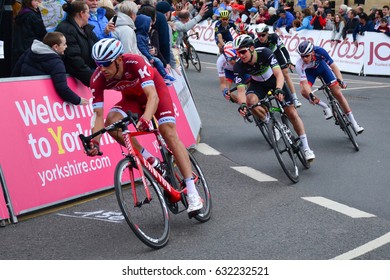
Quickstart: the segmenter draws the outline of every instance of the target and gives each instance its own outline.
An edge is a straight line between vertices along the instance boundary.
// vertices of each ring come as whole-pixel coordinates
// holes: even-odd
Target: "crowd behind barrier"
[[[2,105],[0,127],[1,131],[7,131],[7,137],[2,138],[2,144],[0,148],[0,164],[7,184],[0,189],[0,221],[19,215],[107,189],[113,187],[113,175],[116,164],[122,156],[120,146],[107,134],[102,137],[101,144],[103,156],[90,158],[85,155],[78,136],[81,132],[86,135],[90,135],[90,121],[93,113],[91,105],[77,106],[63,101],[57,94],[50,79],[45,76],[36,77],[0,79],[0,101]],[[175,87],[170,85],[169,89],[174,105],[179,135],[186,147],[194,146],[200,129],[200,119],[183,76],[176,75]],[[70,87],[81,96],[85,98],[91,98],[90,90],[75,79],[69,77],[68,82]],[[112,90],[106,93],[105,105],[108,109],[121,98],[121,93]],[[153,136],[139,138],[145,147],[154,154],[158,155],[157,150]],[[6,186],[12,205],[13,213],[9,213],[3,191]]]
[[[347,34],[348,41],[332,44],[331,39],[331,32],[326,30],[304,30],[297,32],[292,31],[288,33],[282,28],[283,33],[282,38],[286,47],[290,54],[292,62],[295,63],[299,57],[296,50],[300,42],[307,39],[312,40],[313,43],[326,49],[337,64],[342,72],[367,75],[390,76],[390,37],[384,34],[373,32],[366,32],[364,36],[358,35],[358,48],[352,42],[352,34]],[[197,51],[213,54],[218,54],[218,48],[215,43],[214,34],[214,30],[215,22],[208,21],[204,21],[194,27],[190,32],[199,32],[199,40],[191,36],[190,41]],[[232,36],[237,36],[235,31],[231,29]],[[269,26],[270,32],[274,32],[272,26]],[[253,26],[249,28],[252,30]]]

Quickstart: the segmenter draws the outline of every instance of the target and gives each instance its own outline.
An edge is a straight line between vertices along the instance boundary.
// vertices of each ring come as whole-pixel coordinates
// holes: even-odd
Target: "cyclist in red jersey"
[[[185,147],[179,138],[176,129],[175,115],[172,102],[168,88],[156,68],[152,67],[142,56],[135,54],[123,54],[123,47],[120,41],[111,38],[101,40],[94,45],[92,51],[92,56],[98,66],[91,78],[90,86],[93,97],[93,103],[94,115],[92,123],[92,133],[127,116],[126,112],[130,110],[134,113],[138,113],[140,117],[136,127],[140,130],[148,130],[151,126],[151,120],[154,115],[157,118],[160,132],[170,149],[173,153],[178,164],[179,168],[185,179],[187,189],[188,205],[187,213],[199,210],[203,207],[202,201],[196,189],[192,175],[191,164]],[[122,99],[109,111],[104,124],[104,90],[111,89],[122,92]],[[92,156],[98,155],[100,136],[91,140],[90,148],[87,155]],[[135,140],[135,146],[148,161],[155,160],[149,152],[145,149]],[[109,134],[121,144],[124,145],[122,134],[120,131],[113,131]]]

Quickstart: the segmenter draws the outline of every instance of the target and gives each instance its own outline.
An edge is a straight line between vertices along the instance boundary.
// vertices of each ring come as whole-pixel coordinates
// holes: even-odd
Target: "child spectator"
[[[17,62],[13,70],[12,75],[13,77],[24,76],[29,76],[50,75],[57,93],[63,100],[76,105],[86,105],[89,103],[87,99],[80,97],[68,87],[65,66],[61,58],[64,54],[64,52],[67,47],[65,36],[59,32],[50,32],[45,35],[42,42],[38,40],[34,40],[32,46],[24,52]]]
[[[160,74],[164,79],[167,85],[176,80],[175,78],[171,76],[167,73],[161,60],[151,54],[150,51],[153,48],[150,43],[149,32],[151,28],[151,18],[142,14],[141,14],[136,17],[135,22],[136,32],[137,44],[138,48],[141,52],[153,66],[155,66]]]
[[[296,28],[296,31],[299,31],[305,29],[312,30],[313,28],[313,27],[310,23],[313,17],[312,16],[311,10],[309,8],[305,8],[302,10],[303,18],[302,23],[300,27]]]

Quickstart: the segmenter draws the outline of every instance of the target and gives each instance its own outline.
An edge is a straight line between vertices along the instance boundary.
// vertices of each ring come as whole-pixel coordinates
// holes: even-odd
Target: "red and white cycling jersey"
[[[93,97],[93,108],[104,108],[104,90],[109,89],[120,91],[122,94],[122,100],[115,105],[116,108],[120,108],[124,112],[130,109],[133,113],[137,112],[142,114],[147,101],[146,95],[144,93],[143,88],[147,86],[154,85],[156,89],[159,100],[159,104],[156,113],[157,119],[170,117],[174,117],[172,101],[167,87],[162,76],[158,73],[157,69],[150,65],[142,56],[130,53],[122,55],[123,63],[123,75],[121,79],[116,79],[114,78],[107,80],[99,68],[97,68],[91,78],[90,86]]]

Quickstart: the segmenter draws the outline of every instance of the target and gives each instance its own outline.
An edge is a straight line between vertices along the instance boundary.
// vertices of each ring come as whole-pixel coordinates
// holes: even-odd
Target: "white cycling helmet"
[[[92,58],[97,62],[103,63],[104,62],[109,62],[113,61],[120,55],[124,53],[124,51],[122,43],[118,40],[113,38],[110,38],[106,39],[102,39],[93,45],[92,52]]]
[[[269,28],[265,23],[262,23],[258,24],[255,28],[255,32],[258,33],[268,33],[269,29]]]
[[[238,49],[253,46],[254,44],[254,42],[251,36],[244,34],[246,35],[240,35],[233,40],[233,48],[237,50]]]

